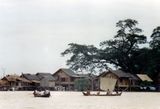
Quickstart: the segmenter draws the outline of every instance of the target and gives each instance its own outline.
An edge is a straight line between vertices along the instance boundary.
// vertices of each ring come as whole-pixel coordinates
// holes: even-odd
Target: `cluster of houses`
[[[23,73],[20,76],[16,75],[8,75],[4,77],[0,80],[0,90],[31,90],[40,89],[59,90],[73,90],[71,91],[77,90],[75,86],[75,81],[83,78],[89,80],[93,84],[89,85],[92,87],[92,90],[100,90],[100,79],[101,77],[112,78],[116,78],[117,80],[117,82],[116,87],[122,90],[132,90],[136,88],[141,88],[141,86],[140,84],[145,81],[149,82],[153,82],[151,78],[145,74],[139,74],[135,75],[119,70],[109,70],[100,74],[100,75],[82,74],[78,74],[69,69],[63,68],[62,68],[53,73],[54,74],[49,73],[45,73],[39,72],[35,74]]]

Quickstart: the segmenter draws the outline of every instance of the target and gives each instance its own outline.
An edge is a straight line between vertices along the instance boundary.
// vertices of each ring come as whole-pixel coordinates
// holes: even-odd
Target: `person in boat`
[[[49,90],[45,90],[44,93],[44,95],[49,94],[50,94],[50,91]]]
[[[34,90],[33,94],[35,95],[37,91],[38,90]]]
[[[36,95],[41,95],[41,93],[39,91],[35,90],[34,90],[33,94]]]
[[[90,90],[87,90],[86,94],[89,95],[90,95]]]
[[[119,94],[118,91],[119,90],[116,90],[116,94]]]
[[[111,92],[108,88],[107,91],[106,95],[110,95],[111,93]]]
[[[98,90],[97,95],[100,95],[100,91],[99,92]]]

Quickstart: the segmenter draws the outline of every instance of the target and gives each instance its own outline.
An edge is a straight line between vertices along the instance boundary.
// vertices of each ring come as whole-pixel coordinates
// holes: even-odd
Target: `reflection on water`
[[[0,92],[0,109],[160,109],[160,93],[141,93],[143,92],[137,93],[124,93],[120,96],[83,96],[81,92],[51,92],[51,97],[49,98],[34,98],[32,92],[13,92],[7,91],[9,92]]]

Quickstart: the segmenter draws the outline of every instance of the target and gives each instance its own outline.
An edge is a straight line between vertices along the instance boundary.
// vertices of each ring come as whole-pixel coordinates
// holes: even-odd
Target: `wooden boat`
[[[50,95],[51,97],[50,92],[41,94],[42,93],[40,93],[36,91],[35,90],[33,94],[35,98],[36,97],[50,97]]]
[[[106,94],[100,94],[100,90],[97,94],[91,94],[90,91],[82,92],[84,96],[121,96],[122,92],[115,91],[117,92],[113,93],[113,90],[115,90],[115,86],[117,81],[117,79],[111,78],[107,78],[103,77],[101,78],[100,79],[100,89],[106,92]]]
[[[121,96],[122,92],[116,93],[112,94],[114,93],[108,94],[90,94],[86,92],[82,91],[84,92],[82,92],[84,96]]]

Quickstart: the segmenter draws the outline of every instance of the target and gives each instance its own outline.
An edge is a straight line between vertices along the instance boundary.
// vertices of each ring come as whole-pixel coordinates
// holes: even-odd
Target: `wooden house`
[[[0,89],[1,91],[5,91],[9,89],[9,85],[8,81],[4,80],[0,80]]]
[[[27,90],[33,90],[38,88],[39,86],[40,88],[40,80],[37,75],[33,74],[25,73],[27,74],[23,74],[20,76],[30,81],[32,83],[30,85],[26,86]]]
[[[75,74],[72,70],[63,68],[62,68],[58,70],[53,74],[54,79],[55,78],[56,81],[55,84],[58,91],[60,87],[61,88],[65,90],[74,90],[75,83],[74,83],[77,78],[78,80],[81,76],[77,74]]]
[[[8,75],[4,77],[1,79],[5,84],[4,83],[4,87],[5,87],[9,90],[23,90],[24,87],[29,85],[31,82],[28,80],[24,78],[17,75]]]
[[[127,73],[121,70],[110,70],[106,72],[104,72],[97,77],[102,78],[100,77],[112,78],[117,79],[116,87],[121,89],[124,90],[129,90],[130,87],[136,87],[137,84],[136,83],[138,79],[137,77],[129,73]]]
[[[47,73],[37,73],[36,75],[40,80],[40,87],[50,89],[51,90],[52,89],[53,90],[55,86],[55,78],[51,75],[53,74]]]

